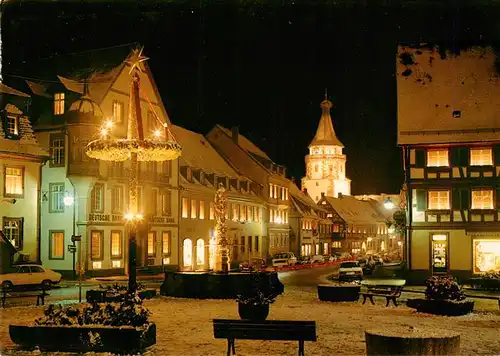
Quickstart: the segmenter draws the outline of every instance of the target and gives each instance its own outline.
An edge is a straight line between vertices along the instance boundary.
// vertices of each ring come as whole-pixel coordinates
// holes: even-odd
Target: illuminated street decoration
[[[220,271],[227,273],[229,269],[229,258],[228,243],[226,235],[227,231],[226,219],[227,199],[225,192],[225,189],[221,184],[215,194],[215,215],[216,223],[214,236],[211,238],[210,247],[211,252],[210,263],[211,263],[210,267],[215,271]],[[216,258],[211,257],[216,255]]]
[[[138,209],[137,193],[138,189],[138,161],[154,161],[158,162],[177,159],[181,154],[182,150],[180,145],[175,140],[168,127],[167,123],[163,123],[165,136],[155,134],[150,138],[144,138],[144,126],[141,115],[140,96],[140,78],[139,74],[142,70],[142,63],[148,59],[142,53],[143,49],[135,49],[127,61],[131,68],[129,72],[132,77],[130,89],[129,116],[126,139],[120,139],[112,138],[111,131],[114,123],[110,120],[105,122],[101,130],[101,138],[88,143],[86,154],[91,158],[106,161],[120,162],[131,159],[131,168],[129,198],[129,208],[124,217],[130,227],[129,254],[129,290],[136,290],[136,238],[137,226],[143,219],[143,214]]]

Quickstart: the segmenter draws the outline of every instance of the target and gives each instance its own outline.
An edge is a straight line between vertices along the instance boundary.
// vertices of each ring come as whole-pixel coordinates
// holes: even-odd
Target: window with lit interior
[[[91,256],[92,260],[102,260],[103,256],[103,232],[101,231],[91,231]]]
[[[170,253],[170,232],[166,231],[162,232],[162,254],[165,255],[169,255]]]
[[[5,217],[2,219],[3,223],[3,232],[8,241],[15,247],[18,249],[23,249],[23,218],[9,218]]]
[[[8,115],[6,119],[6,134],[9,136],[18,136],[19,134],[19,117],[15,116]]]
[[[111,234],[111,257],[113,258],[117,258],[122,256],[122,235],[121,231],[112,231]]]
[[[205,255],[204,251],[205,247],[204,240],[202,239],[198,239],[197,241],[196,252],[196,256],[197,264],[199,267],[203,267],[205,262]]]
[[[123,122],[124,110],[124,106],[123,102],[117,101],[113,101],[112,108],[113,121],[116,123],[121,123]]]
[[[481,274],[492,271],[499,272],[500,270],[500,239],[473,239],[473,256],[474,274]]]
[[[49,258],[52,259],[64,259],[64,231],[50,231],[50,254]]]
[[[449,192],[450,191],[444,190],[436,190],[434,191],[432,190],[428,192],[428,209],[431,210],[445,210],[450,209]]]
[[[23,197],[24,193],[24,168],[20,167],[14,167],[4,166],[4,196],[7,198],[18,198]]]
[[[64,107],[65,93],[56,93],[54,96],[54,114],[56,115],[60,115],[64,114]]]
[[[154,232],[148,232],[147,241],[147,250],[148,256],[155,256],[156,252],[155,254],[156,233]]]
[[[486,166],[493,165],[492,149],[490,148],[471,148],[470,151],[470,165],[473,166]]]
[[[487,189],[485,190],[472,190],[472,200],[471,209],[493,209],[493,190],[491,189]]]
[[[449,166],[449,159],[448,150],[446,149],[432,149],[427,151],[427,167],[442,167]]]

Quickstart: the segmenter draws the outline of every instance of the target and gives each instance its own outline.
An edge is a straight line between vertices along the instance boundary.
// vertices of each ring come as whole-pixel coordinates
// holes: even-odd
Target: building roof
[[[241,179],[240,175],[234,170],[205,138],[204,136],[200,134],[172,124],[171,129],[176,139],[183,149],[180,159],[180,163],[194,168],[202,169],[205,173],[210,174],[214,173],[218,176],[223,176]]]
[[[238,132],[238,145],[243,149],[248,152],[252,153],[272,162],[271,158],[263,151],[259,148],[252,142],[244,136],[242,135]],[[232,137],[232,131],[220,125],[217,125],[221,130],[229,136]]]
[[[332,102],[326,99],[321,102],[320,106],[322,109],[322,113],[315,137],[309,146],[318,145],[327,145],[344,147],[340,140],[336,136],[332,121],[330,114],[330,110],[333,106]]]
[[[27,94],[15,89],[8,86],[0,82],[0,93],[13,95],[23,97],[29,98],[31,96]]]
[[[465,48],[458,53],[452,53],[436,46],[427,44],[418,44],[410,46],[399,46],[396,58],[398,121],[398,144],[402,145],[494,141],[500,140],[500,106],[497,101],[500,96],[500,79],[498,67],[499,58],[494,48],[477,46]]]
[[[380,215],[368,201],[362,201],[350,196],[342,195],[341,197],[337,198],[326,196],[324,197],[328,202],[346,223],[351,224],[375,224],[386,220]]]

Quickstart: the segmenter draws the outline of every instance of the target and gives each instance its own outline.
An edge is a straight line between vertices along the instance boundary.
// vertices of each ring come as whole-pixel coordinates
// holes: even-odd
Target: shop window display
[[[474,273],[484,273],[490,271],[500,271],[500,240],[474,240],[473,246],[474,250]]]

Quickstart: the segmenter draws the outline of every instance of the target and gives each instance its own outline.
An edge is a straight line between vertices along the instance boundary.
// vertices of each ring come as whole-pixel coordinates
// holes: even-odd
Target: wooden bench
[[[390,306],[389,305],[392,299],[394,306],[398,306],[396,300],[400,297],[402,292],[403,286],[367,286],[367,291],[361,291],[360,293],[363,297],[363,304],[365,304],[367,298],[369,298],[372,304],[375,305],[373,298],[375,296],[386,297],[386,307]]]
[[[298,355],[304,356],[304,341],[316,341],[316,326],[315,321],[283,321],[275,320],[255,322],[248,320],[213,319],[214,333],[214,337],[217,338],[227,339],[227,355],[229,356],[231,352],[235,355],[235,339],[263,340],[290,340],[299,341],[299,348]]]
[[[37,306],[44,305],[45,297],[49,295],[43,285],[41,288],[36,290],[30,291],[15,291],[9,288],[1,288],[1,292],[2,308],[5,308],[5,303],[7,298],[12,298],[37,297]]]

